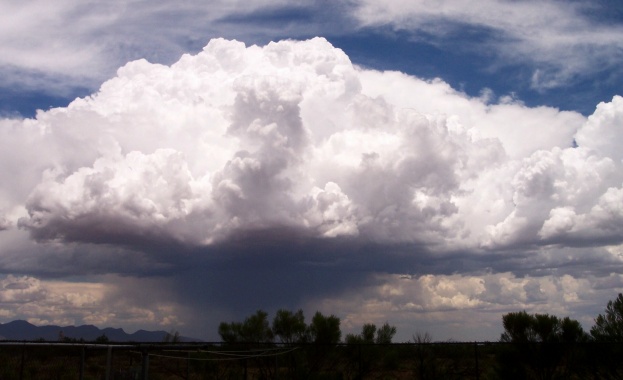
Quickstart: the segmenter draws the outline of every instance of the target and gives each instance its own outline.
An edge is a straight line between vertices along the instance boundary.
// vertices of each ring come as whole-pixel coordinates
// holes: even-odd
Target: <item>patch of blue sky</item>
[[[66,107],[74,98],[87,96],[93,91],[83,88],[76,88],[65,94],[61,95],[54,95],[38,90],[29,90],[25,91],[20,89],[0,88],[0,117],[19,118],[34,118],[38,110],[47,110],[51,108],[62,107]]]
[[[510,95],[532,107],[541,105],[580,112],[585,115],[591,114],[599,102],[608,101],[623,88],[623,71],[614,70],[611,66],[603,68],[593,67],[593,71],[567,78],[562,83],[544,88],[536,88],[533,84],[536,71],[555,76],[559,68],[527,58],[509,58],[498,49],[505,44],[512,45],[512,37],[500,30],[481,25],[463,23],[437,16],[427,19],[423,24],[408,30],[385,25],[360,28],[350,15],[352,10],[348,2],[321,2],[311,4],[291,6],[274,6],[247,12],[242,10],[217,19],[205,30],[188,30],[175,37],[174,51],[146,52],[130,48],[124,49],[127,60],[138,59],[142,53],[149,61],[167,64],[174,62],[182,52],[196,53],[213,37],[235,38],[248,44],[263,44],[282,39],[306,39],[318,36],[326,37],[333,45],[345,51],[354,64],[378,70],[396,70],[425,79],[440,78],[456,89],[470,96],[478,96],[485,89],[490,89],[498,97]],[[30,89],[4,86],[0,88],[0,111],[4,114],[18,114],[28,117],[34,116],[36,110],[65,105],[78,96],[85,96],[98,89],[72,88],[65,94],[53,94],[44,88]],[[600,0],[590,3],[582,1],[575,2],[580,12],[597,26],[622,24],[623,8],[619,0]]]

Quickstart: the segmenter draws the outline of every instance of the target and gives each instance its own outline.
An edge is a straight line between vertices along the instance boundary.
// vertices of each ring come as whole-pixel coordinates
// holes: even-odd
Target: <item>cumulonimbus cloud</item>
[[[16,179],[29,193],[23,204],[29,214],[18,221],[38,241],[114,242],[133,245],[150,239],[197,247],[229,240],[239,232],[286,227],[316,238],[346,237],[377,242],[430,244],[434,246],[484,248],[581,240],[586,227],[605,240],[618,241],[623,212],[617,202],[623,179],[620,152],[614,145],[619,132],[623,103],[619,97],[600,105],[588,120],[576,113],[542,107],[533,109],[516,102],[491,104],[456,91],[440,80],[424,81],[398,73],[367,70],[355,67],[344,53],[321,38],[304,41],[284,41],[260,47],[222,39],[212,40],[199,55],[185,55],[170,67],[141,60],[127,64],[94,95],[73,101],[69,106],[39,113],[36,119],[22,121],[17,134],[5,133],[4,146],[28,139],[48,153],[48,162],[33,160]]]
[[[354,330],[364,322],[389,320],[408,332],[416,319],[429,323],[457,323],[473,312],[472,325],[495,330],[501,312],[514,308],[550,312],[543,305],[555,305],[554,313],[578,312],[588,324],[596,309],[595,293],[605,301],[612,289],[620,288],[620,247],[623,222],[620,139],[623,114],[623,97],[598,105],[590,117],[546,107],[528,107],[510,98],[470,97],[439,79],[424,80],[398,72],[383,72],[356,67],[343,52],[319,37],[308,41],[283,41],[260,47],[221,39],[213,40],[197,55],[185,55],[170,66],[139,60],[126,64],[92,96],[77,99],[67,106],[39,112],[34,119],[0,119],[0,211],[1,267],[8,272],[30,273],[27,277],[11,276],[0,282],[5,311],[21,300],[32,305],[1,315],[12,318],[22,316],[44,323],[123,323],[135,326],[183,323],[204,335],[206,312],[215,320],[243,317],[250,309],[290,306],[339,314]],[[48,281],[46,276],[67,274],[96,275],[88,285]],[[146,297],[141,289],[158,289],[159,298]]]

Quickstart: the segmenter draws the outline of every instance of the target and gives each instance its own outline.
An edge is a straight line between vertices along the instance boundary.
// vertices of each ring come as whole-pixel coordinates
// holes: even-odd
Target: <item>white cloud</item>
[[[566,112],[548,107],[539,107],[531,108],[516,102],[507,102],[503,97],[498,104],[490,104],[486,99],[470,97],[458,91],[440,79],[427,81],[398,72],[382,72],[367,70],[361,72],[363,91],[372,96],[381,96],[389,103],[400,109],[410,110],[429,115],[444,115],[467,130],[477,139],[492,138],[498,139],[502,144],[506,153],[513,158],[521,158],[541,149],[549,150],[554,147],[570,148],[575,133],[586,120],[582,116],[574,112]],[[537,134],[539,138],[525,138]],[[483,150],[482,146],[477,150]]]
[[[99,30],[110,27],[122,9],[118,4],[91,4],[87,6],[74,1],[60,1],[53,4],[43,1],[29,1],[27,2],[6,2],[0,5],[0,31],[2,51],[0,63],[4,71],[10,74],[4,77],[2,85],[33,85],[38,87],[40,82],[53,83],[58,80],[57,76],[75,79],[80,85],[93,84],[93,72],[101,72],[109,68],[105,58],[106,51],[102,38],[98,41],[89,38]]]
[[[3,2],[0,6],[0,68],[4,74],[0,85],[56,93],[65,93],[76,87],[94,88],[114,72],[118,66],[130,60],[144,57],[157,62],[171,62],[191,45],[212,35],[244,35],[250,31],[236,24],[237,30],[230,30],[224,25],[217,27],[218,21],[229,16],[251,13],[259,9],[274,9],[278,7],[304,5],[304,1],[263,0],[244,1],[211,1],[209,6],[200,0],[185,1],[182,5],[159,0],[146,2],[125,0],[86,3],[74,0],[63,0],[52,3],[40,0],[21,2]]]
[[[135,151],[124,157],[104,157],[97,160],[92,168],[82,168],[63,179],[62,183],[51,173],[46,175],[42,182],[34,190],[26,207],[30,210],[30,218],[21,225],[35,231],[47,231],[40,238],[60,238],[68,240],[95,240],[122,237],[128,232],[156,240],[168,235],[182,235],[179,240],[191,240],[197,228],[184,223],[186,218],[191,219],[193,214],[205,208],[202,195],[210,192],[210,186],[193,179],[185,162],[179,153],[171,150],[158,150],[149,156]]]
[[[42,281],[37,278],[29,276],[17,276],[9,275],[0,281],[0,312],[3,319],[18,318],[27,319],[35,323],[46,323],[69,324],[80,322],[81,316],[88,315],[100,306],[102,285],[90,283],[65,283],[53,281]]]
[[[128,280],[111,277],[99,277],[96,282],[72,282],[53,280],[44,280],[30,276],[19,276],[9,275],[0,280],[0,315],[3,320],[25,319],[32,323],[40,325],[46,324],[71,325],[94,324],[101,327],[122,326],[132,332],[142,328],[160,329],[181,326],[179,314],[183,307],[161,297],[158,301],[149,303],[132,297],[128,288],[122,288],[123,284],[127,285]]]
[[[459,0],[443,1],[428,0],[413,2],[394,0],[381,2],[370,0],[358,0],[356,4],[355,16],[363,27],[390,25],[397,29],[412,31],[416,37],[422,32],[425,42],[442,45],[449,40],[460,38],[464,30],[481,32],[488,36],[479,43],[471,43],[468,48],[497,53],[502,64],[529,63],[533,64],[532,86],[540,90],[568,85],[586,72],[597,72],[606,67],[615,67],[621,58],[621,27],[617,25],[600,24],[585,17],[582,13],[598,6],[589,2],[537,1],[507,2],[491,0],[482,0],[467,3]],[[454,43],[453,49],[462,47]]]
[[[552,209],[550,213],[549,218],[543,225],[542,229],[539,234],[546,239],[577,239],[583,242],[602,239],[606,241],[615,240],[615,236],[623,232],[623,188],[608,188],[606,192],[597,199],[593,206],[585,212],[577,212],[573,209],[568,207],[564,207]]]
[[[621,141],[623,138],[623,128],[620,127],[623,125],[623,97],[617,95],[613,97],[612,102],[603,102],[597,105],[595,112],[589,116],[588,121],[578,133],[575,138],[578,145],[585,148],[589,149],[598,155],[610,158],[619,164],[623,159],[623,154],[613,141]]]
[[[609,220],[612,224],[607,227],[604,223],[598,228],[589,231],[577,225],[572,216],[576,213],[591,214],[591,218],[598,217],[601,197],[606,197],[622,185],[623,179],[620,164],[607,157],[602,156],[582,147],[537,152],[522,161],[521,166],[515,169],[516,173],[511,180],[513,210],[503,221],[490,227],[492,239],[498,244],[509,244],[521,241],[531,241],[536,242],[541,238],[547,241],[564,233],[569,240],[565,244],[572,244],[573,239],[590,240],[589,236],[615,238],[615,231],[620,224],[616,218]],[[618,214],[617,208],[609,203],[606,207],[610,213]]]
[[[27,208],[28,216],[19,223],[38,240],[101,242],[111,240],[132,245],[153,240],[199,245],[222,241],[238,231],[290,227],[317,237],[351,236],[381,242],[443,243],[447,247],[495,247],[546,242],[564,232],[571,241],[581,235],[579,228],[587,223],[598,237],[616,239],[620,219],[605,215],[617,209],[611,198],[623,181],[616,141],[620,96],[600,106],[588,120],[578,114],[544,107],[531,108],[519,103],[489,104],[456,91],[440,80],[424,81],[399,73],[356,69],[345,54],[320,38],[302,42],[286,41],[261,47],[214,39],[199,55],[186,55],[170,67],[140,60],[127,64],[93,96],[73,101],[69,106],[39,113],[35,120],[5,120],[6,174],[17,164],[23,168],[1,198],[5,209]],[[29,152],[13,152],[26,140],[46,151],[45,159],[31,159]],[[569,213],[561,220],[560,210],[591,214],[589,222],[570,224]],[[572,148],[574,136],[580,147]]]
[[[424,275],[420,276],[398,275],[379,275],[376,279],[377,284],[352,292],[347,291],[329,299],[309,301],[306,307],[312,310],[317,309],[341,315],[343,319],[343,328],[350,332],[357,332],[364,323],[381,324],[389,320],[398,327],[397,341],[406,341],[417,332],[428,331],[435,340],[497,340],[502,330],[502,315],[508,312],[525,310],[531,313],[547,313],[560,316],[569,316],[582,322],[587,330],[592,324],[593,314],[587,313],[586,306],[597,300],[602,303],[597,309],[603,308],[616,289],[621,289],[621,275],[609,276],[610,281],[616,278],[619,284],[613,289],[595,291],[604,278],[592,278],[580,279],[569,276],[518,277],[510,273],[485,274],[477,275]]]

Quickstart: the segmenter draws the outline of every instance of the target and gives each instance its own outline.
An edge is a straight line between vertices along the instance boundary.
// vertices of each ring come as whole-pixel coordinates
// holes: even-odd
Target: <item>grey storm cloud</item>
[[[8,220],[1,214],[0,215],[0,231],[8,229],[10,226],[10,224]]]
[[[76,274],[96,276],[104,285],[88,297],[56,298],[69,285],[23,277],[6,292],[29,288],[47,290],[56,304],[39,304],[51,320],[55,305],[72,305],[74,317],[86,321],[126,320],[165,323],[181,320],[172,310],[181,305],[192,305],[202,312],[188,312],[187,323],[197,325],[203,312],[221,318],[264,308],[298,305],[345,312],[347,325],[359,323],[357,315],[383,320],[390,312],[403,322],[423,310],[497,310],[548,301],[564,312],[568,301],[585,308],[590,296],[587,289],[607,281],[621,266],[618,258],[623,226],[623,158],[617,146],[623,118],[623,97],[599,104],[591,117],[544,107],[531,108],[505,97],[493,104],[490,99],[470,97],[438,79],[426,81],[397,72],[382,72],[356,67],[344,53],[320,37],[305,41],[282,41],[261,47],[220,39],[212,40],[199,54],[185,55],[169,66],[138,60],[125,65],[93,95],[75,100],[66,107],[40,111],[34,119],[0,119],[0,176],[9,180],[0,191],[0,237],[3,241],[2,270],[55,278]],[[152,292],[165,288],[163,303],[151,304],[137,291],[123,293],[120,286],[141,290],[140,281],[147,281]],[[107,302],[103,316],[80,314],[78,305],[88,298],[91,306]],[[125,318],[111,311],[123,305]]]

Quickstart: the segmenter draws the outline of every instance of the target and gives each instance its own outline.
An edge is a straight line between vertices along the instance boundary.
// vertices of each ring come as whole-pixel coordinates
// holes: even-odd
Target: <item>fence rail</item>
[[[167,344],[147,343],[116,344],[2,341],[0,345],[0,379],[104,379],[108,380],[169,379],[340,379],[344,380],[367,379],[549,379],[557,378],[582,379],[623,378],[623,343],[582,343],[570,344],[470,342],[371,344],[341,344],[331,345],[307,344],[249,343],[227,344],[220,342]]]

